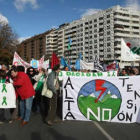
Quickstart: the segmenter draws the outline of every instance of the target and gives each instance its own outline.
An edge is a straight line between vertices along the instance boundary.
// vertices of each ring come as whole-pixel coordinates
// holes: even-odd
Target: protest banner
[[[133,52],[138,55],[140,55],[140,50],[139,52],[140,48],[140,42],[139,38],[123,38],[124,42],[125,42],[126,46],[130,48],[132,52]]]
[[[49,68],[49,60],[47,60],[43,62],[42,67],[43,68],[45,69]]]
[[[107,76],[108,77],[117,76],[117,71],[113,71],[103,72],[98,72],[92,73],[94,72],[86,73],[82,72],[68,71],[60,71],[58,76],[59,80],[62,80],[63,78],[63,76],[70,76],[74,77],[72,76],[77,77],[102,77]],[[50,70],[49,68],[49,72],[50,74]]]
[[[63,76],[63,120],[71,120],[92,121],[104,121],[109,122],[128,123],[132,123],[136,122],[140,123],[140,89],[139,82],[140,76],[116,77],[98,77],[94,78],[92,77],[88,78],[82,77],[69,77],[65,76],[64,78]]]
[[[15,51],[13,61],[13,65],[17,66],[21,65],[25,67],[25,69],[26,69],[32,65],[28,63],[21,59],[21,58]]]
[[[134,52],[132,48],[132,51],[129,47],[129,45],[128,47],[124,40],[122,37],[121,42],[121,61],[140,61],[140,56],[136,54],[138,53],[135,53],[139,51],[139,48],[137,49],[138,51]]]
[[[44,54],[42,57],[38,62],[38,70],[40,67],[41,69],[44,62],[44,56],[45,58]]]
[[[3,83],[0,83],[0,108],[16,108],[16,99],[15,90],[12,84],[8,83],[10,84]]]

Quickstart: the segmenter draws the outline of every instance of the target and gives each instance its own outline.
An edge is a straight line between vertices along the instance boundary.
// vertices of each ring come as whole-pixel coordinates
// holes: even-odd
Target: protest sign
[[[132,123],[136,122],[140,123],[140,117],[139,113],[140,109],[140,89],[139,82],[140,76],[116,77],[98,77],[94,78],[92,77],[88,78],[82,77],[69,77],[65,76],[64,78],[63,76],[63,120],[67,120],[100,121],[112,122],[125,123]]]
[[[10,84],[0,83],[0,108],[16,108],[16,101],[15,90],[12,84],[8,83]]]

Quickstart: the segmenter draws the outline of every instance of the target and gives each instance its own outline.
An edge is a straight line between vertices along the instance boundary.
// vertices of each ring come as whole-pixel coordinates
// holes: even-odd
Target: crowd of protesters
[[[43,68],[35,69],[33,67],[29,67],[25,73],[25,68],[22,66],[12,66],[9,70],[9,66],[3,64],[1,65],[0,74],[0,83],[12,83],[15,89],[16,99],[16,108],[10,108],[0,109],[0,124],[7,123],[12,123],[14,120],[21,121],[20,125],[23,126],[29,122],[31,113],[36,114],[40,113],[43,117],[44,118],[44,122],[51,126],[55,123],[60,122],[60,119],[56,116],[58,102],[57,104],[58,95],[61,93],[60,92],[61,83],[58,78],[58,74],[60,70],[60,65],[59,64],[54,66],[52,70],[48,75],[48,71]],[[118,76],[128,76],[139,75],[139,71],[138,68],[134,67],[127,67],[120,70],[118,72]],[[44,83],[46,78],[47,78],[47,88],[51,90],[53,92],[53,96],[50,99],[44,96],[42,96],[42,91]],[[65,67],[61,70],[65,71],[68,71],[70,67]],[[96,71],[84,70],[81,72],[98,72]],[[54,80],[56,80],[55,85],[54,84]],[[71,70],[75,71],[74,69]]]

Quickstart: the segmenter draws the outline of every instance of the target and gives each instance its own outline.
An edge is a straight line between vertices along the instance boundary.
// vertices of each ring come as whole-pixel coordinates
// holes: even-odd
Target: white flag
[[[94,68],[93,63],[89,63],[85,62],[82,60],[80,60],[80,69],[84,70],[83,69],[89,70],[93,70],[93,66]]]
[[[133,52],[132,51],[126,44],[123,38],[121,40],[121,60],[124,61],[139,61],[140,60],[140,56],[136,54]]]

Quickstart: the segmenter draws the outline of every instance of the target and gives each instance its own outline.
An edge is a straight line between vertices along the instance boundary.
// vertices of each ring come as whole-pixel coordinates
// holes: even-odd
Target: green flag
[[[71,46],[72,42],[70,38],[69,36],[69,38],[68,49],[71,49]]]

